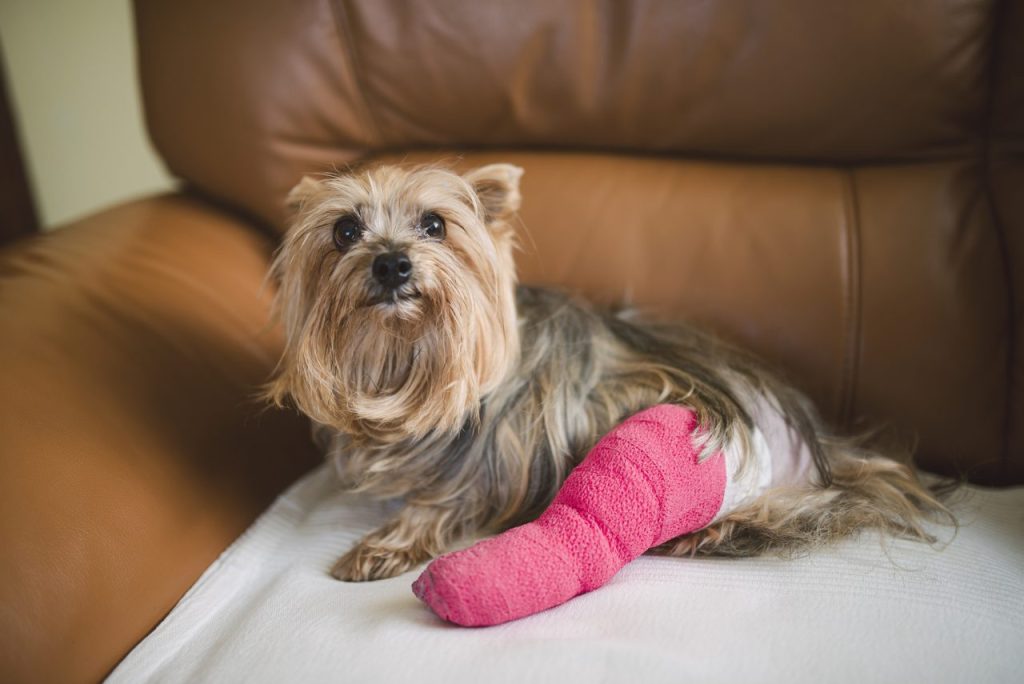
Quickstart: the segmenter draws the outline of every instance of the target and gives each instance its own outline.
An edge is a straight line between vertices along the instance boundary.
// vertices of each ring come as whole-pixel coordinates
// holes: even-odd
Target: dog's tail
[[[706,554],[736,556],[751,556],[763,554],[791,555],[810,548],[827,545],[865,530],[875,530],[894,536],[935,544],[938,540],[928,529],[929,523],[943,523],[956,530],[957,520],[943,501],[959,484],[946,482],[929,487],[920,481],[911,466],[892,460],[858,444],[858,440],[822,439],[831,469],[831,484],[772,489],[750,504],[738,509],[716,524],[693,534],[673,540],[658,548],[656,552],[668,555]]]

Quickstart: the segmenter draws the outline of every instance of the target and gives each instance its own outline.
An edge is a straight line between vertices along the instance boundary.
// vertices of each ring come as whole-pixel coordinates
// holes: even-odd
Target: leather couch
[[[268,259],[286,223],[282,197],[302,174],[367,160],[448,160],[458,168],[504,159],[524,166],[522,280],[571,288],[608,303],[631,303],[657,315],[694,319],[768,357],[815,398],[831,422],[843,430],[881,423],[916,436],[921,467],[991,485],[1024,484],[1024,4],[1010,0],[826,3],[809,0],[709,2],[638,0],[630,3],[355,0],[148,0],[135,5],[145,115],[153,142],[183,189],[108,209],[49,234],[7,245],[0,261],[0,681],[99,680],[162,618],[217,555],[294,479],[318,462],[302,417],[262,407],[254,392],[274,367],[282,339],[267,317],[272,287],[263,282]]]

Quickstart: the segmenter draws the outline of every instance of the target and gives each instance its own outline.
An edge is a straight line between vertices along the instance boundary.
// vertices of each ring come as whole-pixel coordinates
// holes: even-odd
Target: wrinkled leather
[[[303,420],[286,412],[263,411],[252,398],[281,351],[278,332],[267,324],[269,290],[262,283],[273,240],[286,225],[283,197],[301,175],[365,161],[447,159],[460,168],[501,159],[524,166],[522,280],[570,288],[609,304],[632,304],[657,316],[694,319],[766,356],[814,397],[831,423],[850,429],[881,422],[918,437],[920,464],[990,484],[1024,483],[1024,40],[1024,5],[1006,0],[828,3],[811,0],[641,1],[629,3],[354,0],[148,0],[135,4],[140,72],[150,136],[171,170],[197,192],[126,204],[0,254],[0,681],[96,680],[153,627],[197,577],[278,492],[316,461]],[[249,218],[228,215],[198,194]]]
[[[176,172],[278,231],[286,225],[282,198],[301,175],[382,157],[432,159],[489,148],[488,160],[521,148],[544,150],[560,171],[542,184],[528,180],[546,172],[527,168],[524,224],[547,238],[543,248],[560,276],[545,281],[618,302],[628,287],[638,305],[672,304],[665,311],[706,319],[780,364],[817,398],[840,428],[883,422],[920,439],[920,462],[933,469],[989,483],[1024,481],[1024,356],[1020,338],[1024,293],[1018,293],[1024,219],[1020,196],[1024,61],[1019,3],[972,0],[904,4],[878,0],[850,4],[807,1],[574,3],[404,2],[397,0],[258,1],[242,13],[233,2],[184,1],[139,3],[140,61],[153,140]],[[682,209],[684,198],[716,208],[715,256],[729,254],[729,282],[705,281],[701,298],[668,282],[657,260],[672,261],[699,217]],[[768,214],[760,231],[732,177],[701,169],[746,169],[735,178],[778,179],[774,204],[790,206],[789,213]],[[764,308],[759,274],[766,263],[801,255],[777,268],[792,272],[776,306]],[[760,311],[791,335],[741,332]],[[620,249],[601,250],[587,237],[616,231],[628,234]],[[694,168],[684,181],[691,194],[660,171]],[[773,221],[785,221],[787,232],[775,242],[766,237]],[[582,153],[618,155],[621,164],[594,163]],[[719,160],[722,165],[688,166],[681,159]],[[190,36],[187,54],[177,48],[181,35]]]
[[[166,196],[119,207],[0,253],[0,477],[0,681],[96,681],[154,626],[203,571],[289,481],[318,461],[308,441],[308,427],[296,416],[264,409],[253,393],[274,366],[281,342],[279,332],[267,325],[268,295],[261,287],[271,245],[249,227],[193,200]]]
[[[607,150],[809,163],[933,159],[978,151],[978,127],[985,113],[994,0],[817,2],[813,0],[733,0],[729,2],[650,0],[604,4],[591,1],[341,0],[154,0],[137,3],[140,66],[150,132],[172,170],[280,228],[284,218],[280,200],[303,171],[358,160],[365,152],[416,148],[531,147]]]
[[[524,167],[521,247],[517,260],[523,281],[569,288],[613,306],[633,305],[655,317],[697,321],[767,358],[812,396],[832,424],[851,431],[882,423],[919,438],[917,461],[930,470],[990,482],[1001,481],[1002,428],[1005,420],[1007,281],[1001,267],[999,237],[981,200],[983,189],[971,162],[940,162],[856,167],[758,165],[575,154],[498,151],[461,155],[456,169],[505,159]],[[432,152],[380,157],[380,161],[427,161],[438,156]]]

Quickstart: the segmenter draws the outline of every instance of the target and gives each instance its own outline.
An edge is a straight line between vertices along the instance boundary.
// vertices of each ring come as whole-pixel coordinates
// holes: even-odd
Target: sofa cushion
[[[884,540],[872,533],[795,559],[764,558],[732,559],[642,557],[626,566],[609,584],[548,611],[496,627],[463,629],[443,622],[415,598],[410,588],[420,568],[391,579],[368,583],[341,583],[327,573],[334,560],[364,533],[384,520],[388,506],[342,492],[331,468],[325,465],[296,484],[210,569],[168,617],[113,673],[110,683],[224,681],[487,683],[666,682],[925,682],[1015,682],[1024,666],[1024,519],[1024,488],[1002,491],[973,488],[956,509],[964,525],[950,543],[935,548],[915,542]],[[935,529],[946,542],[954,535],[951,528]]]

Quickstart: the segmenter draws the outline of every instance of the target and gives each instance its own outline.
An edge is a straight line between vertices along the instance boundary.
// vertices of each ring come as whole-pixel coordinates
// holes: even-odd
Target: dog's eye
[[[445,220],[436,213],[430,212],[422,216],[419,227],[423,234],[431,238],[443,238],[445,235]]]
[[[362,227],[357,218],[351,215],[347,215],[340,218],[335,222],[333,234],[335,245],[340,250],[346,250],[353,244],[359,240],[362,234]]]

